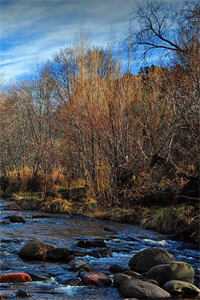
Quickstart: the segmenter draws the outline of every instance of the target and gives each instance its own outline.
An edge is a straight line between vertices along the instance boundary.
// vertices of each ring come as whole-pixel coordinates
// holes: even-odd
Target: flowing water
[[[0,284],[0,294],[6,295],[11,299],[19,299],[15,296],[17,290],[22,289],[28,292],[30,295],[29,299],[51,300],[55,299],[79,300],[79,299],[96,300],[102,299],[107,300],[116,300],[121,299],[115,288],[99,288],[83,286],[72,286],[63,284],[64,280],[77,278],[77,274],[72,272],[67,264],[58,263],[36,262],[26,262],[19,258],[18,253],[20,249],[26,241],[36,238],[44,242],[61,247],[66,247],[71,249],[75,249],[77,240],[85,238],[101,238],[105,239],[106,243],[112,250],[112,256],[109,257],[97,258],[87,255],[81,258],[87,262],[97,271],[102,271],[107,273],[110,266],[116,264],[126,267],[130,258],[140,250],[150,247],[161,247],[166,249],[175,255],[176,259],[186,261],[192,264],[199,273],[200,270],[199,251],[190,245],[169,239],[165,236],[148,230],[144,230],[135,226],[97,220],[79,216],[73,216],[50,214],[32,211],[13,211],[9,209],[9,203],[0,199],[0,221],[5,219],[6,216],[13,215],[18,215],[23,217],[27,223],[16,223],[4,224],[0,223],[0,274],[12,272],[28,272],[32,274],[45,276],[47,280],[16,284]]]

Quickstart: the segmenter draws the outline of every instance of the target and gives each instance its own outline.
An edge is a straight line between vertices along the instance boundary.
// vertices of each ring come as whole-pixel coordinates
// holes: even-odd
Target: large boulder
[[[56,247],[46,244],[45,244],[38,240],[34,240],[27,242],[22,248],[19,253],[19,256],[24,259],[31,260],[40,260],[45,261],[47,258],[47,254],[50,250],[54,250],[55,248]]]
[[[168,291],[171,295],[176,296],[181,296],[185,298],[186,297],[196,297],[200,295],[200,289],[198,288],[194,285],[190,283],[182,281],[176,280],[173,280],[166,282],[164,286],[164,289]]]
[[[171,262],[175,259],[174,256],[167,251],[163,249],[159,248],[148,248],[142,251],[141,251],[132,257],[130,261],[129,262],[129,267],[133,270],[140,273],[144,273],[146,272],[154,266],[163,264],[167,264]]]
[[[148,298],[150,299],[169,298],[170,294],[166,291],[158,286],[152,283],[145,281],[142,280],[122,277],[122,278],[121,282],[118,282],[118,288],[120,295],[124,298],[131,298],[144,299]]]
[[[193,283],[195,273],[193,267],[189,264],[185,262],[179,262],[175,261],[169,264],[165,264],[152,267],[145,275],[146,275],[146,277],[157,281],[158,283],[162,285],[166,283],[168,281],[175,280],[179,280],[188,282]]]

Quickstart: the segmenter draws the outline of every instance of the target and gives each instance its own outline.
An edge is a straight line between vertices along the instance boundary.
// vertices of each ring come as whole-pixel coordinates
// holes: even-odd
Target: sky
[[[40,65],[44,63],[58,53],[59,49],[76,46],[82,38],[88,45],[102,47],[110,47],[119,43],[127,36],[131,17],[136,10],[138,3],[145,0],[0,0],[0,82],[9,83],[13,83],[28,77],[35,73]],[[137,26],[133,19],[131,27]],[[164,1],[173,1],[171,0],[161,0]]]

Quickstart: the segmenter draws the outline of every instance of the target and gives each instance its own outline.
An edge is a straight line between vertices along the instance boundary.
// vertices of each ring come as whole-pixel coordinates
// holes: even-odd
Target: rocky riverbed
[[[126,298],[162,298],[174,296],[198,298],[198,289],[193,286],[192,281],[198,287],[200,268],[200,262],[199,249],[189,244],[172,240],[166,236],[131,225],[125,225],[107,221],[101,221],[80,216],[74,216],[50,214],[33,211],[15,211],[9,208],[9,202],[0,199],[0,294],[3,299],[24,299],[59,300],[63,299],[74,300],[84,299],[91,300],[105,299],[114,300]]]

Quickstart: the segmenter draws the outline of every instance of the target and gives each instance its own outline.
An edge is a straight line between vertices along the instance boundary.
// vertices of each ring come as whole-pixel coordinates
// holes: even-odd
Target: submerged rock
[[[175,280],[179,280],[188,282],[193,283],[194,279],[194,275],[195,273],[193,267],[189,264],[185,262],[175,261],[169,264],[165,264],[152,267],[146,274],[147,278],[149,278],[158,281],[159,284],[164,284],[168,281]]]
[[[152,283],[145,281],[137,279],[122,277],[120,282],[119,280],[118,284],[118,288],[120,295],[124,298],[148,299],[170,298],[170,294],[166,291],[158,286]]]
[[[167,282],[166,282],[164,286],[164,289],[168,291],[171,295],[177,296],[188,297],[195,297],[200,295],[200,289],[196,287],[196,286],[190,283],[178,280],[172,280]]]
[[[148,248],[142,251],[141,251],[132,257],[129,263],[130,268],[135,271],[140,273],[144,273],[146,272],[154,266],[163,264],[167,264],[175,260],[174,256],[167,251],[161,248]]]
[[[22,272],[19,272],[15,273],[9,273],[0,275],[0,281],[1,283],[18,282],[28,282],[32,281],[32,280],[31,276],[27,273]]]

